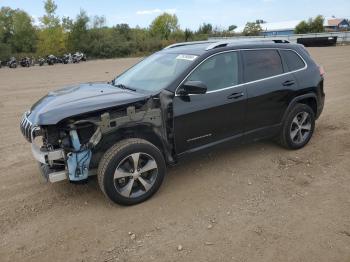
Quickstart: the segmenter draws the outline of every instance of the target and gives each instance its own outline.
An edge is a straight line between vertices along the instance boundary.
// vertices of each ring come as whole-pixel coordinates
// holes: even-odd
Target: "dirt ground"
[[[308,146],[298,151],[288,151],[269,141],[265,141],[238,147],[229,146],[206,153],[202,153],[171,168],[159,192],[149,201],[133,207],[123,207],[109,203],[99,189],[95,178],[84,185],[76,185],[66,182],[47,184],[40,181],[37,167],[31,155],[30,146],[24,139],[19,130],[20,115],[34,102],[49,91],[65,85],[90,81],[108,80],[136,62],[136,58],[93,61],[79,64],[10,69],[0,69],[0,107],[1,111],[0,140],[0,261],[209,261],[318,261],[350,261],[350,47],[310,48],[311,55],[326,68],[326,102],[324,111],[317,123],[315,134]]]

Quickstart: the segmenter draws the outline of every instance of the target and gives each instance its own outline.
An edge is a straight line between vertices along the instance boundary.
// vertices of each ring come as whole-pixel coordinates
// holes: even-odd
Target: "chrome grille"
[[[23,135],[29,142],[32,142],[32,123],[28,120],[27,115],[28,117],[28,112],[25,112],[23,116],[21,121],[20,128]]]

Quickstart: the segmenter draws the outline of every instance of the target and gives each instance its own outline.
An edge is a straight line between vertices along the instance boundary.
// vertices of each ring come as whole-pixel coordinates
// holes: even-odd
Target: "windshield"
[[[165,88],[173,81],[190,66],[197,57],[198,56],[192,55],[175,54],[163,53],[155,53],[134,66],[121,75],[115,79],[115,85],[123,86],[129,88],[138,90],[138,89],[152,92],[154,91],[158,91]]]

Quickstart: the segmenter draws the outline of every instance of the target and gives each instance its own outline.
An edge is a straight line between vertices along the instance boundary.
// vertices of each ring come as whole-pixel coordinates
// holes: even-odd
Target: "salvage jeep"
[[[309,142],[315,127],[315,121],[323,110],[325,94],[323,89],[324,79],[324,70],[314,62],[305,48],[301,45],[281,40],[249,41],[234,41],[209,41],[180,43],[169,46],[143,60],[108,83],[88,83],[64,88],[50,93],[38,101],[24,114],[20,126],[22,133],[31,144],[32,152],[39,164],[42,175],[52,182],[64,180],[75,181],[84,181],[91,175],[97,175],[100,188],[110,200],[123,205],[137,204],[149,198],[159,189],[166,172],[166,167],[175,164],[186,155],[220,144],[230,142],[240,143],[265,138],[276,138],[285,147],[291,149],[300,149]]]

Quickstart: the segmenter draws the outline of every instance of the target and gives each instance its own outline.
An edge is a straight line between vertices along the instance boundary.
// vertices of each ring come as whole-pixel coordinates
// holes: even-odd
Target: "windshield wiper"
[[[114,84],[114,86],[122,89],[128,89],[126,90],[136,91],[136,89],[129,87],[123,84]]]

